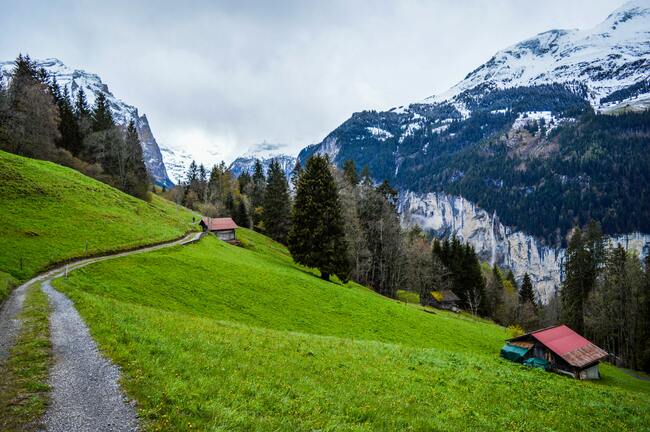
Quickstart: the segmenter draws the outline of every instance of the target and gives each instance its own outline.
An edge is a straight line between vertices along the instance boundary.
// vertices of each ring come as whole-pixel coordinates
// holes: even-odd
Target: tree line
[[[565,278],[560,295],[562,320],[573,329],[583,334],[610,353],[612,362],[650,372],[650,255],[642,262],[636,254],[628,252],[620,245],[607,244],[604,240],[599,223],[591,221],[584,229],[576,228],[570,238],[565,266]]]
[[[29,157],[48,160],[73,168],[139,198],[146,198],[150,182],[143,159],[141,146],[135,124],[132,119],[126,127],[118,126],[113,118],[107,99],[103,93],[96,93],[93,107],[88,104],[84,90],[80,87],[73,100],[66,86],[62,91],[55,78],[42,69],[38,69],[29,56],[19,55],[16,60],[10,83],[6,89],[0,86],[0,149]]]

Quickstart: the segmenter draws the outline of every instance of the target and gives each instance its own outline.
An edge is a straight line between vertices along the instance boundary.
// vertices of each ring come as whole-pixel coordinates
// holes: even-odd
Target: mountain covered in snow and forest
[[[297,160],[296,156],[291,156],[283,152],[285,146],[280,144],[273,144],[264,142],[253,147],[245,153],[237,158],[230,164],[229,169],[236,178],[244,172],[253,173],[256,160],[260,160],[265,174],[267,173],[270,165],[273,160],[277,160],[286,176],[290,178],[291,172],[294,168]]]
[[[587,30],[550,30],[500,51],[448,91],[411,104],[381,112],[367,111],[356,113],[318,143],[301,150],[299,158],[303,161],[313,154],[327,154],[337,166],[352,158],[358,167],[367,166],[377,182],[387,179],[400,191],[399,207],[404,224],[417,224],[440,236],[455,235],[473,244],[482,258],[513,270],[519,279],[530,272],[542,300],[547,300],[560,284],[566,237],[571,228],[596,218],[612,242],[622,244],[645,256],[650,248],[650,117],[650,0],[628,2],[595,27]]]
[[[135,123],[142,146],[144,161],[150,176],[159,185],[168,187],[173,185],[168,176],[161,152],[151,129],[146,115],[140,114],[137,108],[115,97],[98,75],[78,69],[72,69],[59,60],[54,58],[40,60],[33,60],[36,68],[45,70],[50,76],[55,78],[62,90],[66,88],[73,102],[80,88],[84,90],[89,104],[94,104],[97,93],[103,93],[106,97],[116,123],[125,127],[132,119]],[[14,61],[0,62],[0,82],[5,86],[9,84],[14,67]]]

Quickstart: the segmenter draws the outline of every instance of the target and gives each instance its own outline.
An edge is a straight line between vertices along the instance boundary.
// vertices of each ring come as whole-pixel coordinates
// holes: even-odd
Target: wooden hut
[[[501,350],[502,357],[532,366],[540,367],[579,379],[600,379],[598,364],[609,354],[565,325],[558,325],[529,333],[508,340],[506,345]]]
[[[457,305],[460,300],[458,296],[450,290],[443,290],[441,291],[434,291],[429,294],[431,294],[428,300],[428,305],[441,309],[450,310],[456,312],[461,312]]]
[[[210,232],[215,234],[220,239],[227,242],[234,243],[236,242],[236,228],[238,228],[237,224],[230,218],[203,218],[199,223],[204,232]]]

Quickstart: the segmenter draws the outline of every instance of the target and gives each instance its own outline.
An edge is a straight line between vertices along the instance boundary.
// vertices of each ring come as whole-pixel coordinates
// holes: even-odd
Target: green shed
[[[526,348],[519,346],[507,344],[502,347],[500,354],[502,358],[515,362],[523,363],[525,356],[531,348]]]

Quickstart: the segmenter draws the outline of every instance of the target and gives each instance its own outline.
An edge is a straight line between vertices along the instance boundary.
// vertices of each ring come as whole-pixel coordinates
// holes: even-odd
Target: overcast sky
[[[13,59],[20,51],[36,58],[57,57],[69,66],[99,74],[115,95],[145,112],[160,145],[185,149],[206,163],[220,157],[228,161],[261,141],[287,144],[289,154],[320,140],[357,110],[388,108],[412,102],[446,90],[500,49],[551,28],[586,28],[596,25],[623,2],[619,0],[552,0],[538,1],[504,0],[357,1],[353,0],[293,1],[102,1],[0,1],[0,59]]]

